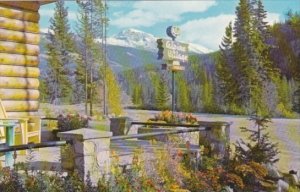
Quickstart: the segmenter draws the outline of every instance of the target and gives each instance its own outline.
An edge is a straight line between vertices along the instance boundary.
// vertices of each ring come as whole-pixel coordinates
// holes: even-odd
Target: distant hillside
[[[118,72],[132,68],[140,67],[149,64],[160,64],[164,62],[157,59],[157,42],[156,44],[157,37],[155,37],[151,34],[147,33],[134,29],[127,29],[114,36],[107,39],[107,50],[108,62],[115,72],[119,73]],[[41,44],[41,50],[40,63],[42,71],[47,66],[45,45],[47,41],[45,35],[42,35]],[[193,44],[189,44],[190,54],[206,54],[212,51],[200,45]],[[101,43],[101,39],[96,39],[97,42]]]

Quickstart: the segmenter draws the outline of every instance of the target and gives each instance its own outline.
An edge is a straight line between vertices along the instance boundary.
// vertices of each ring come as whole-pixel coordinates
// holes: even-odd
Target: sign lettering
[[[170,40],[163,39],[159,39],[157,40],[158,50],[159,48],[158,55],[158,59],[171,60],[177,60],[182,61],[184,62],[188,60],[187,51],[188,53],[188,44],[177,42]]]

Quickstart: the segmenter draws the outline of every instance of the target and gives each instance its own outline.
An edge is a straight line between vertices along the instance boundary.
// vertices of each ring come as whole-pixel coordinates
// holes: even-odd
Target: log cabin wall
[[[39,43],[40,41],[39,26],[38,22],[40,17],[38,11],[40,6],[39,2],[32,1],[14,2],[0,2],[0,97],[9,117],[21,117],[35,115],[39,107],[39,77],[40,73],[39,66]]]

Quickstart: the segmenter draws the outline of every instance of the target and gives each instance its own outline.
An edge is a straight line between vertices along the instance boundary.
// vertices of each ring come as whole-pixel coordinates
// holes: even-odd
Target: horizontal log
[[[7,113],[8,112],[19,112],[34,111],[38,110],[39,106],[39,101],[16,101],[2,100],[2,103]]]
[[[35,33],[29,33],[16,31],[4,29],[0,29],[0,40],[9,41],[11,41],[19,43],[25,43],[39,45],[40,39],[40,35]]]
[[[0,41],[0,52],[11,53],[16,54],[20,54],[36,56],[39,54],[39,46],[37,45],[33,45],[20,43],[8,42],[4,41]]]
[[[39,98],[39,90],[29,89],[0,89],[0,98],[3,100],[38,100]]]
[[[29,78],[11,77],[1,77],[0,75],[0,88],[18,89],[38,89],[39,85],[39,80],[35,78]]]
[[[39,25],[38,23],[23,21],[18,20],[14,19],[4,18],[6,17],[0,17],[0,28],[2,28],[17,31],[22,31],[26,32],[39,33]]]
[[[10,8],[25,10],[34,11],[38,11],[38,10],[40,6],[39,2],[35,1],[2,1],[1,0],[0,5]]]
[[[9,118],[13,118],[20,117],[18,118],[25,117],[34,116],[38,116],[38,112],[36,111],[24,111],[26,112],[22,111],[24,112],[8,112],[6,113]]]
[[[35,67],[27,67],[21,66],[5,65],[1,65],[0,63],[0,76],[13,77],[21,77],[34,78],[38,78],[40,74],[40,72],[39,68]]]
[[[39,58],[36,56],[18,55],[18,54],[0,53],[0,64],[5,65],[15,65],[26,66],[30,66],[35,67],[33,66],[38,66],[39,62]]]
[[[36,11],[35,11],[17,10],[17,9],[9,7],[4,7],[0,5],[0,16],[14,19],[26,21],[35,22],[39,22],[39,17],[40,19],[39,13]]]

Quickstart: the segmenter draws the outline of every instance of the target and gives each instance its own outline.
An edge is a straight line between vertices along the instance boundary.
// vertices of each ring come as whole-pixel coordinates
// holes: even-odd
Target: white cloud
[[[47,17],[52,17],[54,14],[54,10],[44,9],[40,9],[39,13],[41,17],[42,16]]]
[[[211,6],[215,6],[217,4],[215,0],[209,1],[187,1],[183,3],[182,1],[138,1],[133,4],[133,10],[129,12],[118,15],[118,18],[111,21],[110,24],[119,27],[139,27],[143,26],[145,27],[149,27],[161,22],[168,21],[173,21],[173,22],[181,20],[181,16],[185,13],[198,12],[203,12],[210,8]]]
[[[280,20],[280,14],[276,13],[267,13],[267,17],[266,22],[267,20],[268,24],[273,25],[271,24],[278,23]]]
[[[68,14],[68,19],[71,20],[77,20],[77,13],[72,11],[69,11]]]
[[[148,27],[153,25],[156,23],[155,14],[154,14],[150,12],[144,12],[141,10],[135,10],[131,12],[125,17],[124,16],[120,16],[120,18],[116,20],[112,20],[110,23],[113,25],[115,25],[121,27],[132,27],[143,26]]]
[[[136,9],[141,9],[141,10],[153,12],[158,14],[162,14],[162,13],[170,15],[180,15],[184,13],[191,12],[203,12],[205,11],[212,6],[217,5],[216,1],[211,0],[213,1],[188,1],[184,2],[180,1],[141,1],[137,2],[132,6]]]
[[[40,28],[40,32],[43,33],[48,33],[49,29],[50,28]]]
[[[187,41],[187,42],[199,44],[214,50],[217,50],[220,44],[225,33],[225,29],[231,20],[233,25],[236,15],[225,14],[222,14],[217,16],[213,17],[204,18],[204,19],[191,20],[180,26],[181,30],[181,35],[179,40],[182,39],[182,41]],[[273,13],[268,13],[266,21],[270,24],[272,24],[279,21],[280,15],[281,14]]]
[[[210,49],[217,50],[220,43],[225,32],[225,28],[229,23],[230,21],[234,22],[235,16],[236,15],[230,15],[222,14],[215,17],[210,17],[202,19],[193,20],[189,21],[184,24],[180,26],[181,30],[181,35],[179,40],[186,41],[188,42],[202,45]]]
[[[41,17],[48,17],[49,19],[53,17],[54,15],[55,10],[54,12],[54,10],[44,9],[40,9],[39,13]],[[68,11],[68,19],[71,20],[77,20],[77,16],[76,12],[72,11]]]
[[[54,31],[48,28],[40,28],[40,33],[43,34],[48,34],[49,32],[53,34],[54,34]]]

